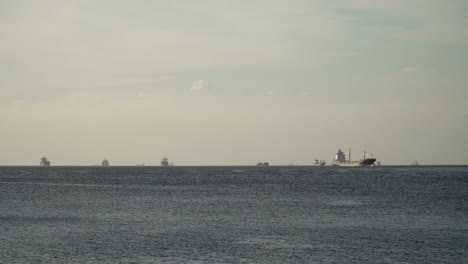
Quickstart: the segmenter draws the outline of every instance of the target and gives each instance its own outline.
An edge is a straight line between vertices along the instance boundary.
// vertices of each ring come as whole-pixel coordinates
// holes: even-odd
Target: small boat
[[[326,162],[324,160],[320,160],[316,159],[315,158],[313,166],[325,166]]]

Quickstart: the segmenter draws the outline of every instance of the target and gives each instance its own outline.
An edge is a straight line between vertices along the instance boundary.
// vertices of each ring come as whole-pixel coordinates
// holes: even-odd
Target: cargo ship
[[[334,159],[333,160],[332,165],[335,166],[347,166],[351,167],[362,166],[375,166],[374,164],[376,160],[371,154],[371,158],[367,158],[366,155],[366,151],[364,151],[364,155],[362,160],[357,161],[352,161],[351,158],[351,149],[349,149],[348,154],[347,160],[346,158],[346,154],[342,151],[339,148]]]
[[[269,166],[269,162],[261,162],[257,163],[256,167],[257,166]]]
[[[173,166],[173,164],[171,163],[169,163],[168,159],[165,157],[164,157],[161,162],[161,166]]]
[[[50,166],[51,162],[48,160],[46,156],[44,156],[41,158],[40,165],[41,166]]]

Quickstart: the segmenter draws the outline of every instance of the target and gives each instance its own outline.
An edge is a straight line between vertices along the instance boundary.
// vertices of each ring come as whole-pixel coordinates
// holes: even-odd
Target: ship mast
[[[349,162],[351,162],[351,150],[349,147],[348,156]]]

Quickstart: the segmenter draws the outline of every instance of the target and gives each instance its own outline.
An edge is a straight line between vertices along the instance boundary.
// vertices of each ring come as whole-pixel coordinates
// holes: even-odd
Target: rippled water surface
[[[173,167],[169,168],[155,167],[0,167],[0,263],[162,263],[468,263],[468,167],[384,167],[362,168],[300,167]]]

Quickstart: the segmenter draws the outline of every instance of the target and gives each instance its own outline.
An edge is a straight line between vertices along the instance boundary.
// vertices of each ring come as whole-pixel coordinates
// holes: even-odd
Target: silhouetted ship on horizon
[[[44,156],[41,158],[40,165],[41,166],[50,166],[51,162],[48,160],[46,156]]]
[[[108,167],[109,166],[109,162],[107,158],[106,158],[101,162],[101,166],[104,167]]]
[[[342,151],[339,148],[338,150],[332,164],[334,166],[347,166],[351,167],[360,166],[375,166],[374,163],[376,159],[372,157],[370,158],[366,158],[366,151],[364,151],[364,158],[358,161],[351,161],[351,149],[349,149],[348,154],[348,159],[346,159],[346,154]]]
[[[258,165],[256,166],[269,166],[269,162],[260,162],[256,164]]]

